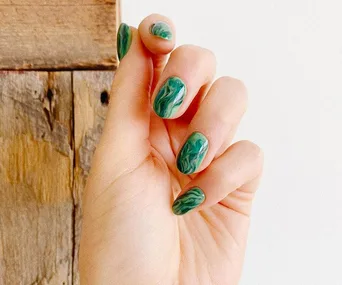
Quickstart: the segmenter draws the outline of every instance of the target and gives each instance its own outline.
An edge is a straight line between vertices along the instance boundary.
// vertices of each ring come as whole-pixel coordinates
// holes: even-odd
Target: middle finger
[[[178,48],[172,52],[169,60],[163,72],[152,96],[153,108],[156,114],[160,117],[166,119],[172,119],[180,117],[187,109],[195,97],[201,89],[212,82],[216,68],[216,62],[215,57],[212,52],[206,49],[195,46],[185,45]]]

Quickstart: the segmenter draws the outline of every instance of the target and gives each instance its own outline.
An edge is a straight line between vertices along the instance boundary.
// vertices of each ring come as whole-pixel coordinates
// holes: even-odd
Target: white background
[[[136,27],[144,17],[154,12],[168,16],[175,22],[177,29],[177,45],[189,43],[203,46],[215,51],[218,62],[218,76],[228,75],[242,79],[249,89],[250,105],[236,139],[251,139],[263,147],[265,154],[265,174],[254,205],[251,228],[243,275],[241,285],[342,285],[342,71],[342,0],[213,0],[207,1],[191,0],[122,0],[122,20]]]

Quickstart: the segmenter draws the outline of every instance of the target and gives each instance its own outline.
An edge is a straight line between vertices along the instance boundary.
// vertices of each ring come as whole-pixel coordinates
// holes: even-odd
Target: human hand
[[[81,284],[158,285],[181,285],[238,284],[244,257],[252,202],[262,170],[263,158],[259,147],[247,140],[230,144],[248,102],[244,85],[238,80],[228,77],[219,78],[212,84],[216,68],[214,55],[206,49],[188,45],[175,48],[167,62],[167,54],[173,50],[175,41],[175,30],[170,20],[160,15],[151,15],[141,23],[138,30],[122,25],[119,31],[119,55],[122,59],[114,79],[108,112],[103,134],[95,154],[91,172],[84,195],[80,261]],[[151,33],[162,35],[164,39]]]

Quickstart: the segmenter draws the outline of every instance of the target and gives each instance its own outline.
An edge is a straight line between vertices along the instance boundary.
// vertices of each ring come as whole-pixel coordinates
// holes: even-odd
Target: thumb
[[[152,78],[153,68],[152,59],[142,43],[138,31],[134,28],[130,27],[125,24],[121,24],[118,33],[118,55],[121,60],[115,76],[110,94],[110,101],[106,121],[100,143],[94,161],[98,157],[110,162],[111,167],[119,164],[125,168],[131,168],[140,163],[146,158],[150,151],[150,146],[148,140],[149,135],[150,105],[150,87]]]

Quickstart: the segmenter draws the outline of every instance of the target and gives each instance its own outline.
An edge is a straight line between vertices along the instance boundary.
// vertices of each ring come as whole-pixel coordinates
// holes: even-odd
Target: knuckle
[[[242,99],[245,101],[247,101],[248,97],[247,99],[247,89],[245,85],[241,80],[227,76],[223,76],[223,77],[218,78],[215,83],[216,84],[217,84],[219,88],[223,88],[228,89],[233,93],[237,95]]]
[[[239,103],[239,105],[243,107],[244,111],[247,109],[248,101],[248,96],[247,89],[245,85],[241,80],[237,79],[228,76],[224,76],[219,78],[214,82],[213,87],[218,90],[219,90],[220,93],[226,94],[231,97],[231,100]],[[222,91],[220,90],[226,90],[226,92]]]
[[[260,159],[260,161],[263,161],[264,154],[262,149],[256,144],[248,140],[244,140],[239,142],[238,143],[243,150],[244,148],[244,152],[250,156],[255,159]]]
[[[203,62],[207,67],[208,63],[216,67],[216,59],[215,55],[211,50],[201,47],[194,45],[182,45],[177,48],[173,51],[171,56],[174,57],[179,57],[183,59],[187,62],[191,62],[193,64],[197,64],[203,65]]]
[[[252,167],[254,175],[258,176],[259,175],[263,172],[264,156],[263,150],[257,145],[256,144],[252,142],[247,140],[243,140],[236,143],[234,146],[240,148],[240,152],[243,153],[244,158],[246,163],[248,163],[248,165]]]

